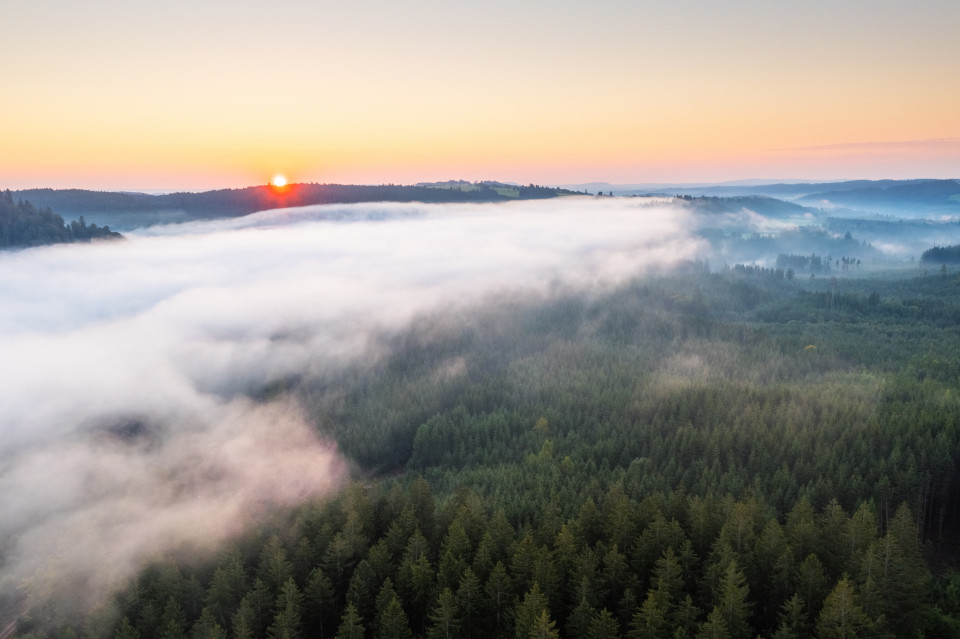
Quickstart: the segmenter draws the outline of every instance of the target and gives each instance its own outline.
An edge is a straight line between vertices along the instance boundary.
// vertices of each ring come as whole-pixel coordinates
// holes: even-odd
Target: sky
[[[6,88],[0,106],[0,189],[38,187],[149,190],[198,190],[263,184],[278,172],[299,183],[401,183],[453,179],[492,179],[537,184],[703,182],[743,179],[802,179],[960,177],[960,37],[960,4],[954,0],[866,0],[787,2],[676,0],[672,2],[535,0],[469,2],[357,0],[351,3],[309,0],[168,0],[162,3],[125,0],[5,0],[0,6],[0,75]]]

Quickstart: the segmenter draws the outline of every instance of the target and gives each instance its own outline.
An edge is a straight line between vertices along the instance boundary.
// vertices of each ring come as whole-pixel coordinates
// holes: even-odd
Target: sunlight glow
[[[288,182],[286,177],[280,174],[277,174],[272,178],[271,183],[274,187],[280,188],[286,186]]]

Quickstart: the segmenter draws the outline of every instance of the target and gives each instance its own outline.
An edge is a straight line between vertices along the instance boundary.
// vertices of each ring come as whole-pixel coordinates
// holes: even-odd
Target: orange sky
[[[707,181],[754,178],[960,177],[960,37],[960,4],[954,0],[811,2],[794,5],[740,0],[725,3],[678,1],[662,8],[609,0],[589,4],[553,1],[459,3],[419,0],[401,4],[370,0],[341,5],[289,0],[270,3],[172,0],[149,7],[113,0],[73,3],[51,0],[12,0],[0,6],[5,35],[0,41],[0,73],[6,88],[0,107],[0,189],[41,186],[116,189],[203,189],[264,183],[277,171],[296,181],[399,183],[444,179],[495,179],[535,183]]]

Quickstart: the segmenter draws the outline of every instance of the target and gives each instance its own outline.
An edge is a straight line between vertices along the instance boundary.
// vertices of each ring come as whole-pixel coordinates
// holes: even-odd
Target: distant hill
[[[801,180],[759,180],[753,179],[731,181],[716,183],[661,183],[615,184],[607,182],[594,182],[560,185],[559,186],[576,192],[599,193],[612,193],[616,195],[673,195],[714,196],[723,197],[743,195],[765,195],[778,196],[792,193],[794,197],[819,190],[840,182],[830,181],[812,183]]]
[[[83,217],[66,224],[62,216],[56,213],[49,207],[39,208],[29,201],[21,199],[15,201],[12,192],[8,190],[0,193],[0,249],[37,246],[50,244],[86,241],[108,238],[119,239],[122,235],[113,231],[108,227],[101,227],[95,224],[87,225]]]
[[[734,213],[746,209],[768,218],[782,218],[817,213],[816,210],[801,205],[771,197],[761,196],[737,196],[727,197],[705,196],[682,196],[682,200],[687,207],[699,213],[711,214]]]
[[[82,215],[101,223],[109,222],[111,226],[125,230],[162,223],[238,216],[269,209],[324,204],[387,201],[398,202],[488,202],[550,198],[571,193],[560,189],[533,185],[523,186],[487,183],[478,183],[465,189],[453,185],[435,186],[305,184],[293,184],[280,188],[263,185],[237,189],[226,189],[195,193],[177,193],[158,195],[140,193],[75,190],[34,189],[15,192],[18,197],[29,199],[39,207],[51,207],[67,215]]]
[[[726,198],[764,196],[792,202],[821,211],[829,210],[831,215],[839,217],[852,217],[893,216],[911,218],[960,216],[960,181],[952,179],[913,179],[909,180],[857,180],[830,182],[809,182],[785,181],[778,183],[757,183],[751,180],[713,184],[625,184],[617,185],[601,182],[568,186],[573,189],[613,194],[619,196],[678,196]]]
[[[799,198],[798,202],[813,206],[838,206],[885,214],[891,214],[912,217],[934,214],[943,215],[960,215],[960,180],[910,180],[908,181],[885,181],[858,185],[852,188],[838,188],[832,184],[830,189],[809,194]]]
[[[759,184],[751,180],[713,184],[673,184],[617,185],[605,183],[592,183],[579,186],[590,191],[612,192],[616,195],[677,195],[726,197],[749,196],[770,196],[820,208],[827,204],[832,208],[845,207],[871,212],[902,214],[904,208],[922,212],[960,209],[960,201],[956,197],[960,192],[960,185],[954,180],[914,179],[910,180],[860,180],[815,182],[787,181]]]

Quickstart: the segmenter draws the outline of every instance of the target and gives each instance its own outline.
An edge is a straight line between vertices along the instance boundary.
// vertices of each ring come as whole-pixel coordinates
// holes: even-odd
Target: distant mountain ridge
[[[798,209],[787,210],[775,202],[790,203],[821,213],[828,210],[831,216],[870,219],[891,215],[903,218],[960,218],[960,180],[913,179],[909,180],[854,180],[835,182],[808,182],[788,181],[758,185],[752,180],[710,185],[650,185],[646,188],[633,188],[639,185],[614,185],[599,182],[562,188],[512,184],[508,182],[452,180],[407,186],[390,184],[381,185],[295,184],[280,188],[265,185],[194,193],[188,192],[157,194],[79,190],[30,189],[14,192],[15,196],[30,201],[40,209],[50,208],[67,217],[85,216],[88,221],[122,231],[157,224],[226,217],[236,217],[263,210],[310,205],[385,201],[439,203],[507,201],[521,199],[538,199],[586,193],[623,196],[640,195],[734,198],[770,198],[777,201],[743,200],[743,206],[777,216],[801,213]]]
[[[788,181],[775,183],[757,184],[747,181],[708,185],[672,185],[668,184],[646,185],[612,185],[603,182],[569,186],[574,189],[584,187],[588,192],[597,191],[622,196],[644,196],[742,197],[751,196],[766,196],[793,202],[812,208],[836,211],[844,210],[845,215],[893,215],[912,218],[927,216],[960,216],[960,181],[953,179],[910,179],[906,180],[854,180],[834,182],[808,182]]]
[[[850,185],[846,188],[834,188],[800,197],[797,201],[813,206],[830,205],[874,211],[879,213],[900,214],[911,212],[915,214],[937,214],[960,215],[960,180],[912,180],[903,182],[893,181],[863,185]]]
[[[480,183],[468,189],[394,185],[293,184],[283,187],[274,187],[266,185],[192,193],[186,192],[163,194],[94,191],[77,189],[32,189],[13,192],[16,197],[30,200],[39,208],[52,208],[67,216],[83,215],[101,224],[108,223],[114,229],[125,230],[153,224],[225,217],[236,217],[263,210],[311,205],[386,201],[397,202],[488,202],[550,198],[572,193],[561,189],[534,185],[522,186],[493,185],[489,183]]]

